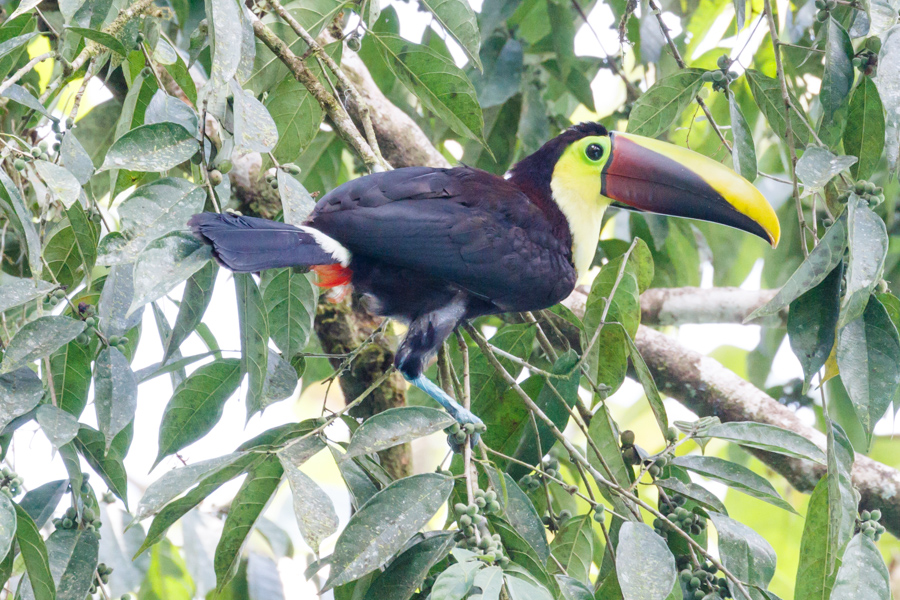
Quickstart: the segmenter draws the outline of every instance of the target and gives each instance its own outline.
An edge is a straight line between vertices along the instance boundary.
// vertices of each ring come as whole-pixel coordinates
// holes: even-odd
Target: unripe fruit
[[[879,521],[882,515],[881,511],[877,509],[870,511],[870,519],[874,521]]]
[[[468,515],[462,515],[459,520],[459,524],[463,527],[467,527],[471,525],[472,523],[472,518]]]
[[[218,164],[218,170],[223,174],[227,174],[232,170],[233,166],[233,162],[229,160],[225,160]]]
[[[219,170],[215,170],[215,169],[209,172],[209,178],[210,182],[213,186],[217,186],[221,184],[223,180],[223,175]]]
[[[606,518],[605,515],[605,508],[600,505],[598,505],[595,509],[593,516],[594,521],[600,523],[604,523]]]
[[[880,38],[874,36],[867,39],[865,45],[866,48],[874,53],[880,52],[882,46],[882,42]]]
[[[864,510],[860,513],[860,517],[862,521],[866,521],[870,519],[871,515],[869,511],[865,510]]]
[[[826,21],[829,17],[829,16],[828,12],[821,10],[816,14],[816,19],[818,22],[822,22]]]
[[[673,443],[677,441],[678,437],[678,430],[674,427],[669,427],[666,433],[666,437],[667,441]]]
[[[626,447],[633,446],[635,441],[635,436],[634,432],[630,430],[626,430],[621,433],[620,438],[621,443],[622,447]]]
[[[21,171],[25,169],[26,163],[22,158],[17,158],[14,162],[14,166],[17,171]]]
[[[454,506],[454,511],[458,514],[462,514],[466,512],[467,508],[466,504],[460,503],[456,503]]]
[[[361,41],[359,36],[354,35],[349,37],[346,39],[348,49],[354,52],[358,52],[361,48]]]

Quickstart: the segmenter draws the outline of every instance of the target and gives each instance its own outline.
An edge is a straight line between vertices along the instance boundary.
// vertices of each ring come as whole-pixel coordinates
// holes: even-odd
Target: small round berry
[[[214,186],[220,185],[223,181],[223,175],[218,169],[214,169],[209,172],[209,177],[210,183]]]
[[[14,166],[17,171],[23,171],[25,168],[26,164],[25,160],[21,158],[17,158],[14,162]]]
[[[620,438],[621,443],[622,447],[629,447],[634,445],[635,440],[635,436],[634,432],[630,430],[626,430],[621,433]]]

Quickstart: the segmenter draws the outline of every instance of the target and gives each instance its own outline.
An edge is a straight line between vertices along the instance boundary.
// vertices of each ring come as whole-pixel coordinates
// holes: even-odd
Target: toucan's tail
[[[268,269],[297,266],[308,267],[319,265],[338,265],[346,267],[350,258],[349,251],[334,239],[311,227],[297,227],[287,224],[259,218],[205,212],[195,215],[187,222],[194,234],[213,248],[213,254],[218,263],[234,272],[256,272]]]

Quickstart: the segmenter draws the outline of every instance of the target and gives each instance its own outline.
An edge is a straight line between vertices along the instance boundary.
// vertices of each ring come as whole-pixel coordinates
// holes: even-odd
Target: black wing
[[[494,303],[504,310],[527,310],[550,306],[565,297],[575,285],[575,272],[570,261],[570,248],[554,236],[545,215],[515,186],[502,178],[471,168],[438,169],[414,167],[366,176],[340,186],[321,199],[308,223],[337,240],[357,256],[363,256],[444,279]]]

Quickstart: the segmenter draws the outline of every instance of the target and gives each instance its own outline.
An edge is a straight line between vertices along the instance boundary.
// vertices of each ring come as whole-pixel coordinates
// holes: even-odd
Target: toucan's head
[[[581,123],[566,130],[513,167],[510,178],[532,197],[548,193],[566,218],[573,240],[576,266],[582,271],[577,254],[593,257],[603,211],[611,204],[628,209],[703,220],[726,225],[752,233],[776,246],[781,235],[777,215],[764,197],[752,184],[729,168],[696,152],[658,140],[619,132],[609,132],[598,123]]]

